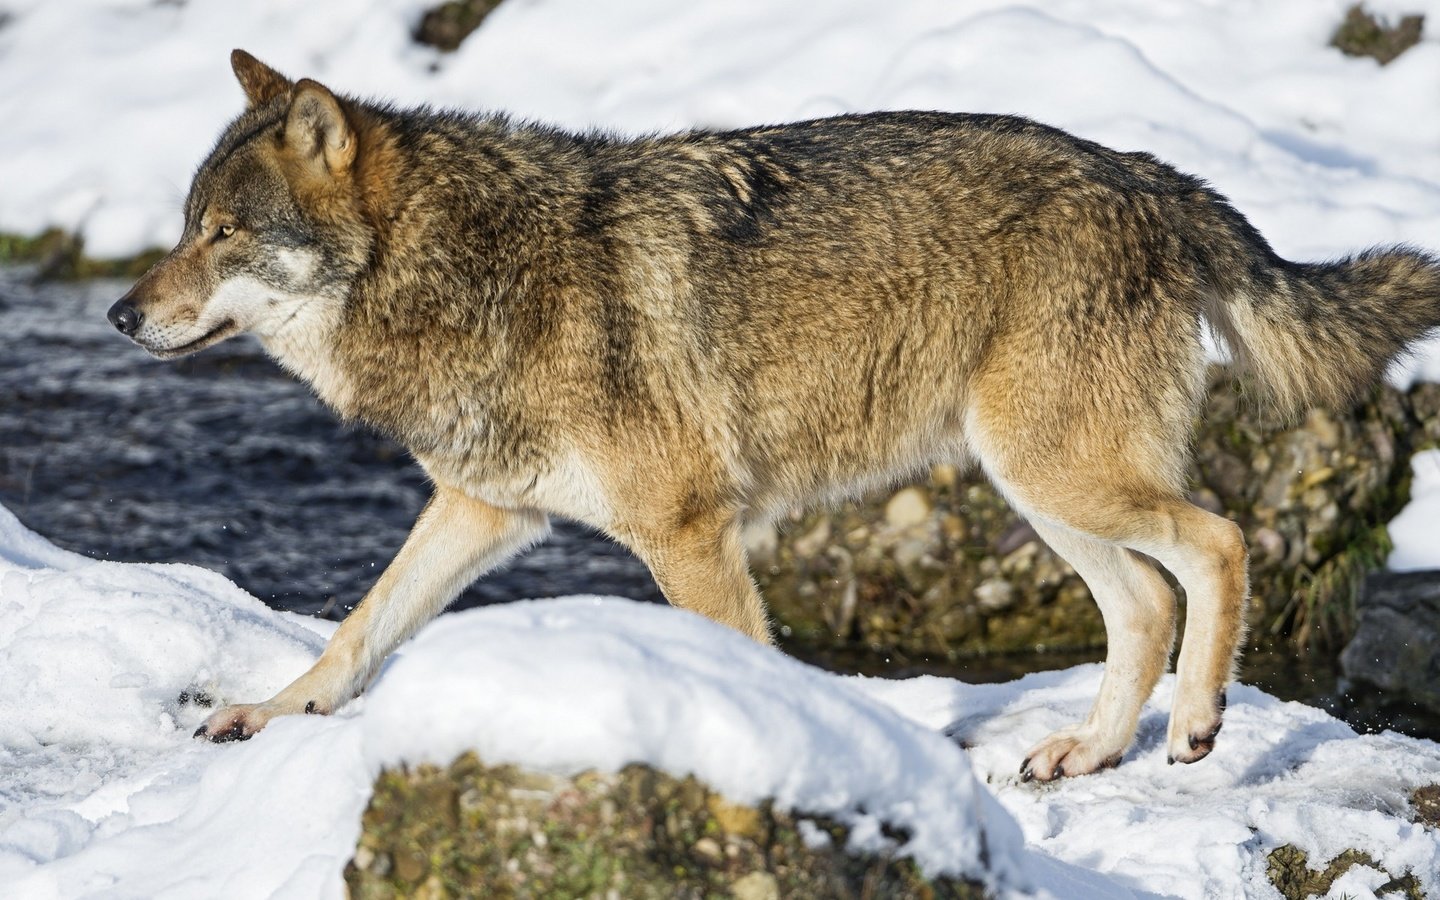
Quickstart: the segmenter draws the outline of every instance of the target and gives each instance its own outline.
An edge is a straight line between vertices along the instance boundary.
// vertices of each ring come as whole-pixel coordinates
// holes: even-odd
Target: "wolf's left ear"
[[[296,83],[284,130],[284,141],[300,158],[313,164],[323,162],[331,174],[338,175],[347,170],[354,161],[357,148],[356,135],[337,98],[323,85],[310,79],[303,79]]]
[[[292,83],[289,79],[245,51],[240,49],[233,49],[231,55],[232,68],[246,96],[250,109],[261,105],[291,89]]]

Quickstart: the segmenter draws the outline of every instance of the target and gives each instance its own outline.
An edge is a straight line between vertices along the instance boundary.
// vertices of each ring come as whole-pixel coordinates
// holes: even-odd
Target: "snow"
[[[1164,738],[1173,678],[1167,675],[1143,712],[1137,740],[1118,769],[1037,789],[1012,777],[1015,760],[1047,733],[1083,717],[1098,690],[1103,667],[1093,664],[1058,672],[1038,673],[1008,684],[976,685],[929,677],[898,681],[865,679],[859,687],[930,727],[949,731],[970,747],[971,764],[1021,824],[1028,846],[1107,874],[1122,884],[1167,896],[1196,897],[1269,896],[1265,854],[1274,847],[1295,843],[1316,865],[1351,847],[1368,853],[1393,873],[1415,870],[1429,896],[1440,888],[1440,840],[1434,831],[1405,821],[1406,797],[1415,786],[1440,781],[1440,746],[1391,733],[1361,736],[1319,709],[1278,700],[1244,684],[1230,687],[1224,728],[1212,756],[1188,768],[1166,764]]]
[[[912,836],[900,849],[931,871],[978,873],[983,839],[992,884],[1006,893],[1066,898],[1266,896],[1265,853],[1294,842],[1318,862],[1355,847],[1395,874],[1414,872],[1426,890],[1440,891],[1440,839],[1405,818],[1409,790],[1440,781],[1440,745],[1394,734],[1360,736],[1324,712],[1233,686],[1224,732],[1212,757],[1194,766],[1167,767],[1162,736],[1172,680],[1167,677],[1143,714],[1138,742],[1118,769],[1045,787],[1019,782],[1016,766],[1028,747],[1051,730],[1083,716],[1099,687],[1099,665],[1034,675],[1006,685],[974,685],[932,677],[898,681],[833,675],[804,665],[693,614],[611,597],[530,601],[440,617],[390,661],[368,694],[334,715],[284,717],[244,744],[212,745],[189,737],[208,710],[178,698],[202,692],[216,703],[264,698],[310,664],[333,626],[270,609],[220,577],[198,567],[94,562],[47,545],[0,507],[0,790],[0,896],[190,897],[224,891],[228,896],[338,897],[372,779],[383,765],[447,761],[472,748],[486,760],[565,774],[641,762],[700,778],[738,802],[774,797],[779,805],[850,820],[863,848],[880,819],[904,826]],[[1369,896],[1360,872],[1344,881],[1354,896]]]
[[[931,871],[978,869],[982,840],[1003,869],[1014,867],[1010,819],[976,783],[963,756],[942,736],[903,719],[890,708],[840,686],[837,679],[692,614],[648,604],[578,598],[562,601],[535,601],[446,617],[444,627],[428,629],[367,700],[363,727],[367,759],[376,766],[405,760],[447,764],[470,748],[487,761],[521,763],[549,771],[616,770],[638,758],[671,773],[691,772],[736,802],[754,803],[771,796],[783,807],[837,815],[858,809],[914,831],[905,849]]]
[[[382,766],[406,762],[447,763],[470,748],[487,760],[567,773],[644,761],[678,774],[693,773],[738,802],[774,797],[781,806],[848,818],[860,834],[878,835],[881,819],[905,827],[913,834],[902,849],[932,871],[981,874],[984,855],[999,884],[1028,887],[1032,871],[1064,872],[1054,864],[1026,863],[1017,826],[971,773],[966,756],[944,737],[825,674],[695,615],[628,601],[587,598],[516,604],[442,618],[392,662],[367,697],[336,716],[283,718],[246,745],[218,747],[189,737],[206,711],[176,698],[203,691],[215,702],[266,697],[314,661],[325,635],[301,618],[271,611],[215,574],[193,567],[92,562],[47,546],[0,510],[0,762],[9,774],[0,798],[0,896],[71,896],[98,888],[129,896],[190,896],[209,880],[245,895],[336,895],[341,869],[353,850],[369,784]]]
[[[1351,846],[1440,893],[1436,836],[1403,819],[1405,792],[1440,779],[1440,747],[1392,734],[1360,737],[1321,712],[1236,686],[1216,753],[1195,767],[1165,767],[1162,743],[1168,677],[1147,707],[1139,739],[1120,769],[1047,787],[1020,784],[1014,772],[1025,749],[1051,729],[1083,716],[1099,682],[1095,666],[1032,676],[1004,685],[843,678],[811,670],[684,613],[595,598],[538,602],[441,618],[388,666],[369,696],[334,716],[281,719],[248,744],[214,747],[188,738],[205,711],[178,698],[201,690],[217,702],[267,697],[315,658],[329,626],[272,611],[221,578],[195,567],[98,563],[54,548],[0,511],[0,888],[4,897],[241,895],[336,896],[375,768],[401,760],[444,760],[460,750],[560,771],[640,760],[700,775],[740,800],[770,794],[817,811],[891,816],[914,826],[908,850],[932,868],[972,868],[982,832],[1004,885],[1062,896],[1266,896],[1264,852],[1293,841],[1317,863]],[[174,240],[190,172],[242,101],[225,59],[239,45],[291,74],[315,76],[346,92],[511,112],[576,128],[596,125],[626,132],[750,124],[857,110],[914,107],[1026,114],[1121,149],[1144,149],[1213,181],[1287,256],[1309,260],[1394,241],[1440,249],[1440,44],[1431,37],[1387,67],[1344,57],[1325,44],[1350,0],[1055,0],[1040,6],[990,0],[833,0],[829,3],[509,0],[455,54],[440,57],[407,37],[426,0],[153,3],[149,0],[11,0],[0,33],[0,230],[33,233],[52,224],[81,232],[94,255],[122,254]],[[1393,526],[1393,568],[1440,566],[1440,455],[1417,455],[1414,499]],[[1440,338],[1390,373],[1395,384],[1440,379]],[[1440,16],[1438,0],[1371,0],[1370,9]],[[1381,877],[1356,870],[1334,890],[1370,897]],[[962,754],[942,729],[974,746]]]
[[[427,0],[226,3],[220,0],[157,4],[147,0],[20,0],[6,5],[14,19],[0,30],[0,184],[6,185],[0,228],[30,233],[49,223],[82,230],[95,254],[121,253],[173,241],[180,227],[178,205],[194,165],[243,100],[228,70],[227,51],[240,45],[292,75],[316,77],[343,91],[398,100],[497,109],[577,128],[601,126],[628,132],[752,124],[858,110],[913,107],[1025,114],[1119,148],[1147,150],[1214,181],[1287,255],[1330,256],[1384,241],[1433,245],[1440,228],[1440,79],[1440,44],[1428,39],[1387,67],[1339,55],[1326,41],[1350,0],[1243,0],[1220,7],[1206,1],[1060,0],[1040,6],[990,0],[837,0],[819,5],[751,0],[679,4],[666,0],[534,0],[506,2],[452,55],[414,45],[408,36]],[[1419,11],[1440,19],[1438,0],[1385,0],[1367,5],[1382,12]]]
[[[1413,476],[1408,504],[1387,527],[1394,546],[1387,562],[1388,568],[1395,571],[1440,570],[1440,450],[1427,450],[1414,455],[1411,461]]]

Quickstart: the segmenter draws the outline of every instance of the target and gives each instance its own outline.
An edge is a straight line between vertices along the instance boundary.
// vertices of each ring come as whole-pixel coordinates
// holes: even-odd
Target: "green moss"
[[[1338,855],[1322,870],[1310,868],[1307,855],[1293,844],[1274,849],[1267,857],[1267,874],[1271,882],[1287,900],[1299,900],[1328,894],[1335,880],[1357,865],[1384,871],[1370,856],[1355,850],[1347,850]],[[1390,876],[1390,881],[1377,891],[1376,895],[1392,895],[1397,892],[1408,900],[1423,900],[1418,881],[1413,874],[1408,873],[1400,877]]]
[[[1291,611],[1276,618],[1275,625],[1289,630],[1293,641],[1303,647],[1316,642],[1324,646],[1338,646],[1354,633],[1357,595],[1366,574],[1383,568],[1393,546],[1385,525],[1375,525],[1361,531],[1306,578],[1302,573],[1292,597]]]
[[[1349,56],[1374,58],[1382,65],[1386,65],[1419,42],[1423,29],[1424,16],[1419,14],[1405,16],[1393,25],[1384,23],[1365,10],[1362,4],[1357,4],[1349,8],[1345,18],[1332,37],[1330,44]]]
[[[82,238],[59,229],[49,229],[39,235],[27,236],[0,232],[0,265],[36,265],[36,277],[43,280],[52,279],[74,280],[88,278],[137,278],[164,255],[165,251],[158,249],[150,249],[129,257],[101,259],[86,256]]]
[[[981,898],[984,892],[974,883],[947,878],[926,879],[911,861],[887,855],[853,855],[843,850],[849,835],[843,825],[827,819],[779,813],[767,804],[754,807],[732,805],[693,778],[677,779],[642,765],[611,775],[588,772],[570,779],[540,775],[508,766],[488,767],[470,753],[446,768],[383,771],[363,819],[362,837],[345,876],[352,898],[439,897],[529,898],[622,896],[626,898],[725,897],[749,898],[812,897]],[[829,839],[825,846],[809,848],[801,833],[801,819]]]

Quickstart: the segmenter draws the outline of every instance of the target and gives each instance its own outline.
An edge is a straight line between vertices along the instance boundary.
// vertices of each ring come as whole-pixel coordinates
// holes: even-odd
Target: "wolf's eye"
[[[225,224],[218,227],[215,234],[215,240],[219,240],[231,237],[235,233],[236,229],[234,225],[229,224]]]

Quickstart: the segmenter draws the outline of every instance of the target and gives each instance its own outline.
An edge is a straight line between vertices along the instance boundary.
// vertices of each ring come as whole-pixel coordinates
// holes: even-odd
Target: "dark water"
[[[429,493],[421,472],[398,446],[364,429],[342,425],[304,387],[273,365],[250,338],[232,340],[184,361],[156,362],[114,331],[103,314],[128,285],[115,282],[30,284],[24,270],[0,270],[0,501],[29,527],[57,544],[95,557],[134,562],[189,562],[217,570],[273,607],[339,618],[360,599],[400,545]],[[624,549],[580,527],[558,521],[551,539],[470,588],[455,607],[572,593],[612,594],[658,601],[661,595],[644,567]],[[1412,708],[1384,705],[1383,699],[1344,689],[1332,656],[1305,657],[1279,650],[1247,657],[1241,678],[1279,696],[1320,705],[1363,729],[1391,727],[1440,739],[1440,723]],[[831,669],[891,675],[930,673],[987,682],[1100,659],[1101,653],[1020,655],[972,661],[902,659],[880,654],[805,654],[800,656]]]
[[[343,425],[300,384],[275,366],[249,337],[231,341],[186,360],[155,361],[114,331],[103,313],[129,285],[113,282],[29,284],[25,271],[0,270],[0,501],[32,529],[61,546],[100,558],[137,562],[189,562],[217,570],[273,607],[336,616],[356,604],[400,545],[429,493],[422,474],[401,448],[365,429]],[[457,606],[571,593],[602,593],[659,601],[660,594],[645,568],[624,549],[577,526],[558,522],[551,540],[470,588]]]

